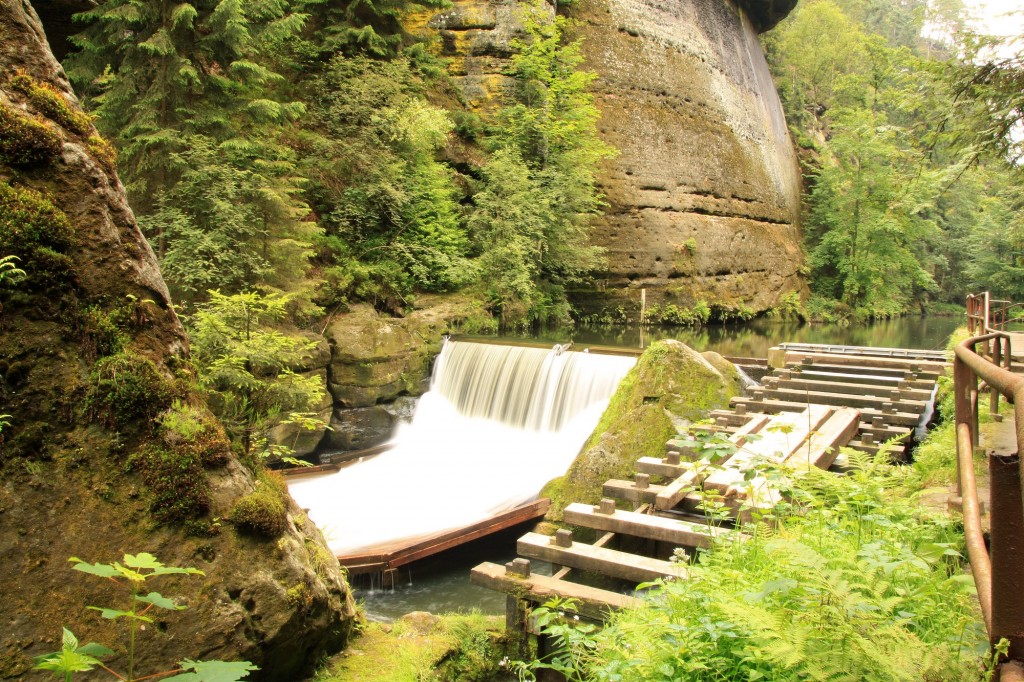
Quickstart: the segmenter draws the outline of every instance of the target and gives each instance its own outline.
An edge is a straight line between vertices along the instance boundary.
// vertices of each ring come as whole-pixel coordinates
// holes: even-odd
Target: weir
[[[521,509],[538,516],[537,495],[546,482],[564,474],[595,426],[615,389],[636,358],[579,352],[446,341],[435,364],[429,391],[421,398],[411,423],[400,428],[390,450],[332,472],[290,479],[289,492],[323,531],[333,552],[342,559],[373,556],[386,557],[404,548],[430,548],[430,538],[478,536],[488,532],[489,519]]]

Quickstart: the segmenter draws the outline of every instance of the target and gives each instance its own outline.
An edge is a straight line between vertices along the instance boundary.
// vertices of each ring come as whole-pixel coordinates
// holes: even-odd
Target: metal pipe
[[[1012,659],[1024,659],[1024,574],[1019,570],[1024,564],[1024,511],[1019,480],[1020,458],[1017,454],[1006,456],[989,456],[989,465],[991,488],[991,525],[990,534],[992,579],[991,590],[991,619],[990,640],[993,645],[1004,638],[1010,642],[1008,657]]]
[[[973,465],[973,453],[971,429],[967,423],[957,423],[957,433],[959,480],[966,546],[987,632],[992,633],[992,564],[987,551],[981,526],[980,511]]]

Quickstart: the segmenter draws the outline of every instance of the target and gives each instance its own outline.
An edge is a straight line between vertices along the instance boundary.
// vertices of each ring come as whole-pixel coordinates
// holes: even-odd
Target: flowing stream
[[[471,524],[535,499],[544,484],[565,472],[596,425],[618,383],[636,361],[631,357],[454,342],[446,342],[435,364],[430,390],[420,399],[411,423],[398,430],[391,450],[331,474],[298,479],[288,485],[291,494],[323,531],[332,550],[340,556],[381,550],[416,538]]]

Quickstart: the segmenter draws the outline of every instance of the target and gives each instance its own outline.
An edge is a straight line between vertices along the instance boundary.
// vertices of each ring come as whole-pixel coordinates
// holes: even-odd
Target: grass
[[[368,623],[345,652],[330,659],[315,676],[314,682],[439,682],[448,681],[468,682],[500,679],[503,641],[500,631],[505,623],[503,618],[472,613],[418,618],[403,618],[392,624]]]

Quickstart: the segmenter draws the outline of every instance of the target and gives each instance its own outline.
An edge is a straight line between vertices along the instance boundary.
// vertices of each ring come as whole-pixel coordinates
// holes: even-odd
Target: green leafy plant
[[[122,682],[134,682],[139,680],[157,678],[179,682],[237,682],[258,668],[249,662],[197,661],[186,659],[178,662],[177,668],[137,677],[135,667],[137,637],[144,625],[154,623],[154,618],[149,614],[155,609],[173,611],[184,610],[174,600],[154,591],[145,592],[147,581],[158,577],[170,575],[205,575],[198,568],[165,566],[148,552],[135,555],[125,554],[121,562],[92,564],[74,557],[68,560],[73,564],[73,569],[108,580],[128,593],[126,603],[120,608],[88,606],[90,610],[96,611],[105,619],[125,622],[128,630],[127,655],[127,668],[123,674],[115,671],[100,660],[115,653],[110,649],[93,642],[80,647],[79,641],[69,629],[63,628],[62,650],[36,657],[35,669],[49,671],[69,682],[75,674],[101,668]]]

